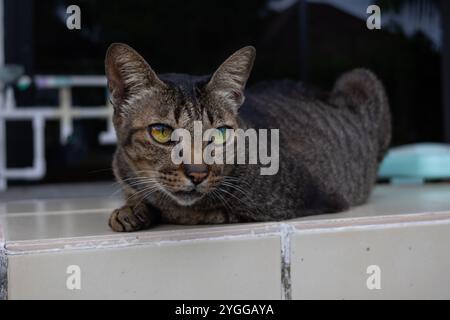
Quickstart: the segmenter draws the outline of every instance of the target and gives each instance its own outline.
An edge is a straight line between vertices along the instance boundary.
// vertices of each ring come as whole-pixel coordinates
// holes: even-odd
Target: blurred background
[[[137,0],[129,2],[114,0],[81,1],[73,0],[0,0],[0,43],[0,68],[10,65],[21,65],[26,76],[13,85],[15,105],[31,111],[42,106],[52,106],[56,108],[61,104],[60,93],[57,89],[40,87],[34,79],[38,75],[71,75],[104,76],[104,53],[111,42],[125,42],[140,52],[158,73],[172,72],[198,74],[210,74],[231,53],[243,46],[251,44],[257,48],[257,60],[248,86],[261,80],[288,78],[303,81],[308,85],[329,90],[339,74],[356,67],[370,68],[382,79],[388,92],[393,115],[393,146],[419,142],[450,142],[450,1],[386,0],[299,1],[295,0],[196,0],[190,1],[168,0]],[[46,162],[46,176],[36,181],[8,180],[9,185],[108,180],[112,179],[111,162],[114,144],[101,142],[98,136],[108,128],[106,119],[74,119],[70,136],[62,144],[60,133],[61,120],[55,119],[45,121],[44,149]],[[7,151],[3,160],[7,168],[25,168],[33,165],[33,123],[26,119],[7,120],[3,131]],[[105,88],[100,87],[72,88],[72,104],[80,107],[105,106]],[[367,7],[376,3],[381,9],[381,30],[370,30],[366,27]],[[67,7],[75,4],[81,8],[81,29],[70,30],[66,27]]]

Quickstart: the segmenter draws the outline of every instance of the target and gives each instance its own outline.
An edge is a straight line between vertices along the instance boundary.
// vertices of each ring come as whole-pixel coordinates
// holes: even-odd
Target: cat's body
[[[119,141],[114,161],[114,170],[116,177],[122,184],[127,200],[125,206],[113,212],[110,219],[110,226],[117,231],[131,231],[145,228],[159,221],[172,223],[189,224],[282,220],[306,215],[337,212],[366,201],[375,182],[379,164],[390,142],[390,118],[387,100],[382,84],[371,72],[359,69],[345,75],[338,80],[332,92],[326,95],[313,95],[306,92],[300,84],[292,81],[277,81],[258,84],[246,90],[243,103],[243,89],[253,62],[254,50],[231,56],[212,77],[198,77],[179,75],[160,76],[159,93],[150,93],[154,100],[159,100],[173,107],[156,106],[151,109],[149,96],[134,93],[134,98],[128,97],[127,105],[133,104],[133,111],[128,110],[123,119],[114,118]],[[206,180],[199,184],[189,184],[190,170],[159,160],[168,155],[166,147],[149,143],[139,128],[173,117],[171,126],[180,126],[190,129],[193,121],[198,120],[211,128],[226,123],[229,128],[279,129],[279,172],[274,175],[260,175],[260,165],[227,165],[208,167]],[[230,84],[226,78],[234,79],[241,74],[242,80]],[[223,96],[223,91],[230,87],[232,95]],[[130,54],[130,48],[122,48],[121,54]],[[142,110],[149,110],[152,116],[142,116]],[[234,102],[229,99],[238,99],[235,110],[231,107]],[[109,83],[116,81],[109,71]],[[118,90],[110,86],[113,96]],[[179,191],[189,187],[189,192]],[[236,66],[244,68],[239,71]]]

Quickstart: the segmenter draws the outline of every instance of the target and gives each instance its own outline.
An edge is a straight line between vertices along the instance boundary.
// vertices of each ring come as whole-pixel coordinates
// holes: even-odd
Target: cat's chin
[[[178,205],[183,206],[191,206],[193,205],[201,199],[201,198],[205,195],[196,191],[188,191],[190,192],[182,191],[178,191],[180,192],[169,193],[170,196]]]

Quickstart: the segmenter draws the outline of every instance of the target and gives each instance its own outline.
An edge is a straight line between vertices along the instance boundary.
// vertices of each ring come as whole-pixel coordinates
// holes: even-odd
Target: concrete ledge
[[[3,260],[5,265],[7,256],[7,286],[9,299],[90,299],[95,298],[120,299],[300,299],[323,298],[339,299],[358,298],[368,299],[391,298],[450,298],[450,282],[447,274],[450,269],[450,251],[446,248],[450,240],[450,185],[438,184],[423,186],[381,186],[377,188],[368,204],[342,213],[309,217],[276,223],[257,223],[211,226],[182,226],[162,225],[143,232],[131,233],[114,233],[105,225],[111,209],[119,205],[120,201],[105,197],[96,198],[11,201],[0,204],[0,222],[4,230]],[[71,275],[68,271],[69,266],[78,266],[81,273],[81,289],[68,288],[67,282]],[[370,288],[367,283],[372,275],[367,270],[371,265],[380,268],[381,288]]]

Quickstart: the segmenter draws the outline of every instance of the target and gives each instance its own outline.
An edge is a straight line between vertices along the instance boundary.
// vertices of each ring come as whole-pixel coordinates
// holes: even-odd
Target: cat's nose
[[[186,164],[182,167],[184,167],[184,171],[186,175],[194,184],[198,184],[202,182],[208,175],[208,166],[203,164]]]

